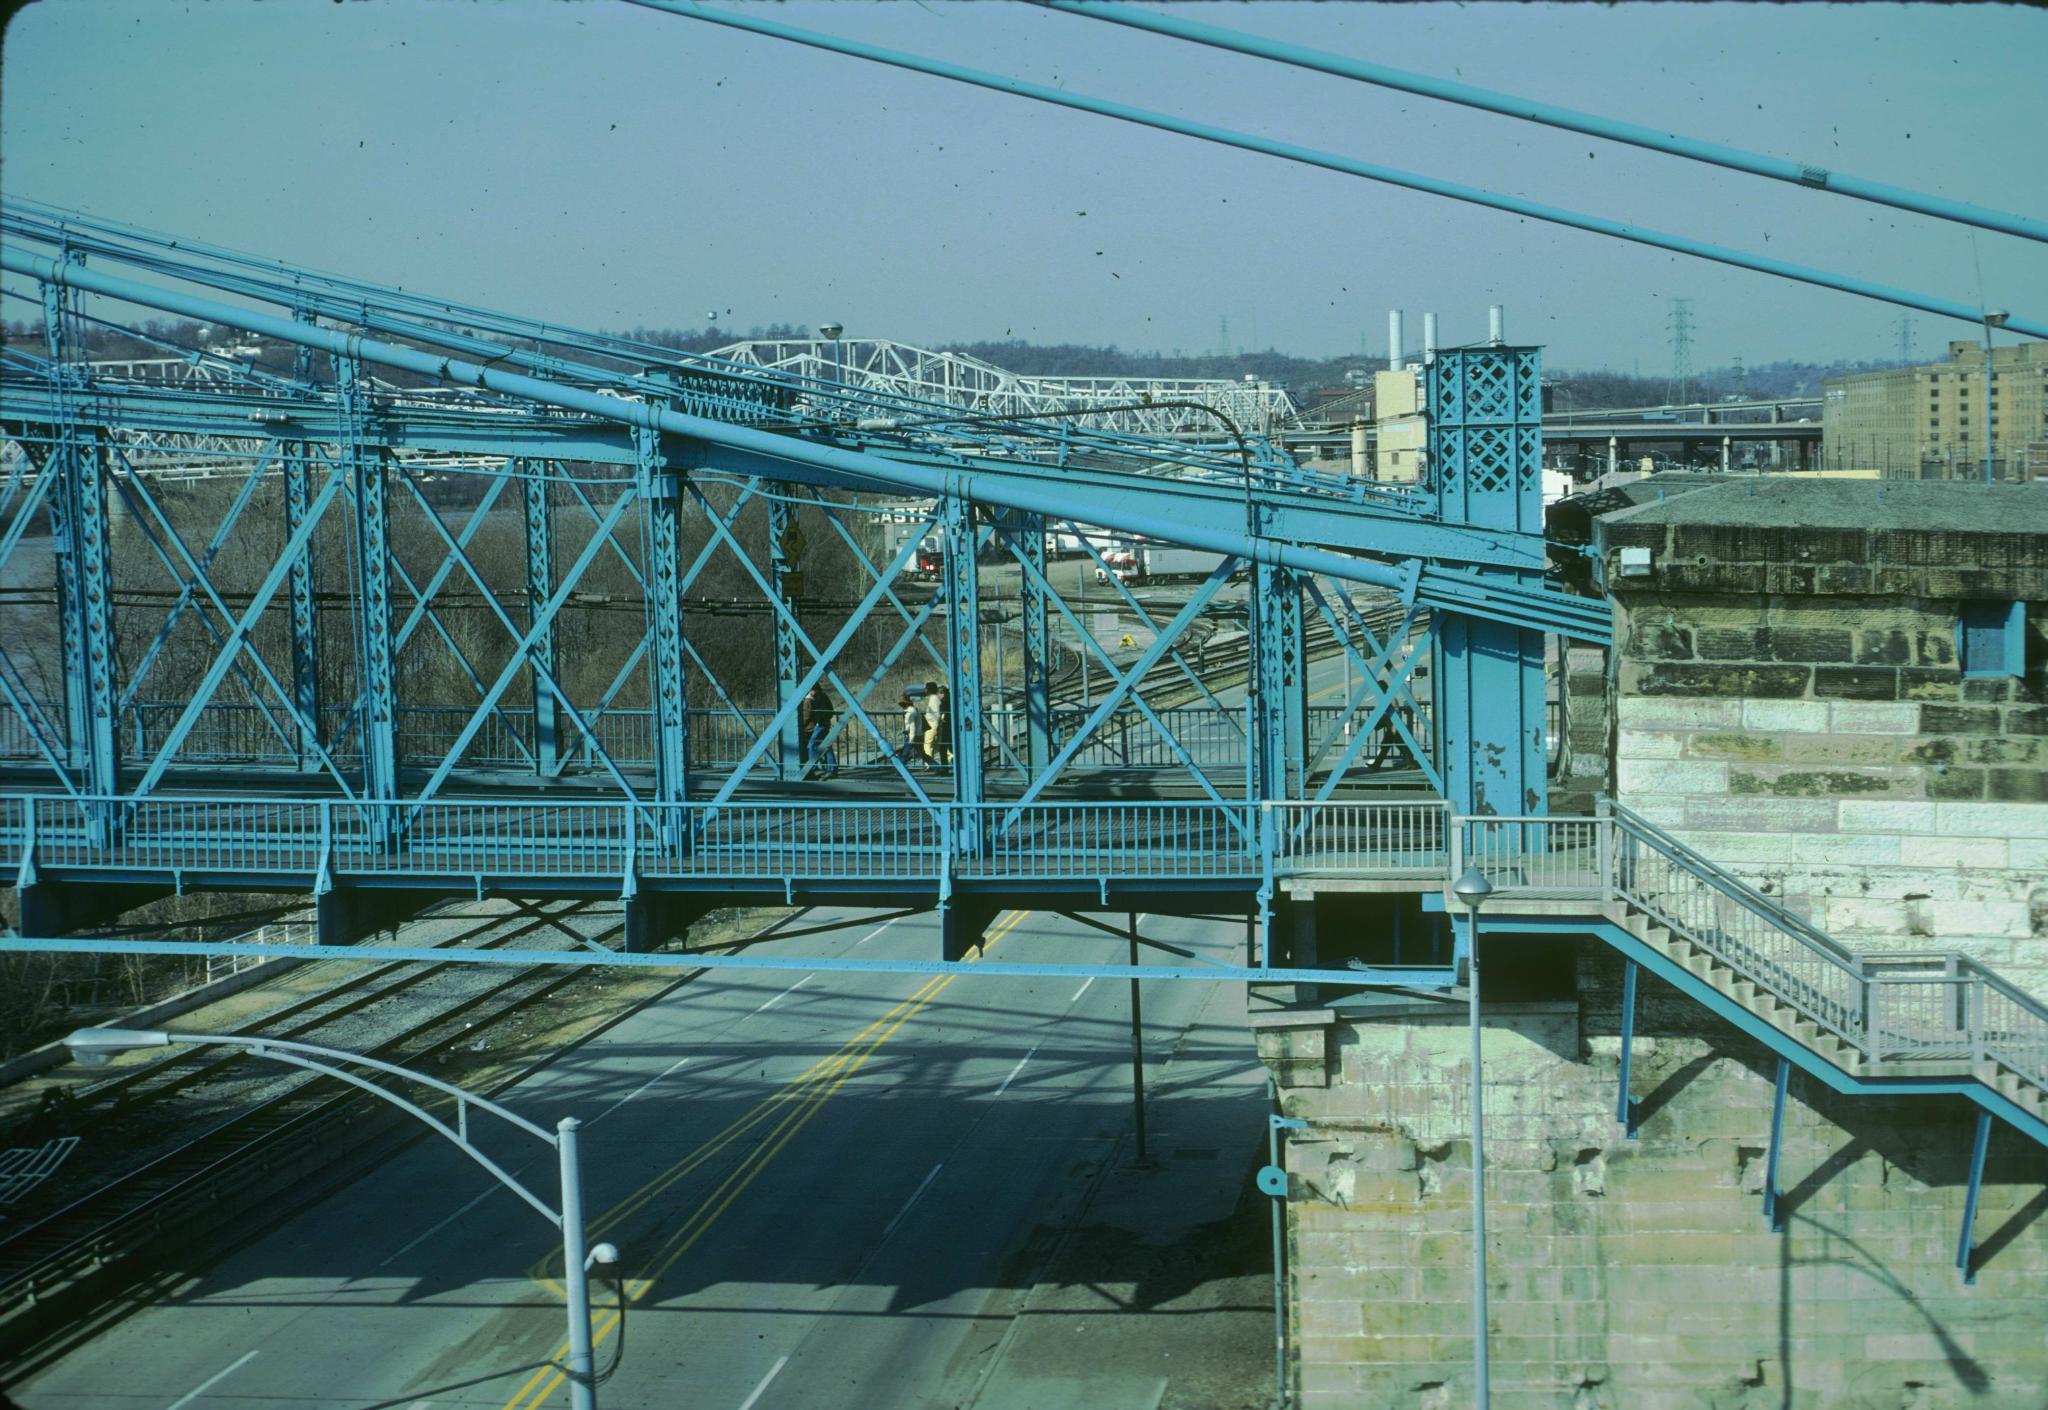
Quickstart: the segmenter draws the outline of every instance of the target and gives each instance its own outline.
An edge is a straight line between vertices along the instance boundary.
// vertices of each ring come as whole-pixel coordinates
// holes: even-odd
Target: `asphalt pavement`
[[[1128,985],[1124,980],[707,973],[542,1071],[502,1100],[546,1127],[565,1114],[582,1118],[589,1234],[623,1249],[625,1316],[600,1285],[598,1365],[619,1364],[599,1393],[603,1406],[751,1410],[1074,1404],[1094,1410],[1157,1405],[1170,1377],[1144,1360],[1145,1307],[1106,1325],[1087,1364],[1032,1365],[1034,1339],[1015,1336],[1020,1310],[1103,1189],[1138,1242],[1167,1240],[1234,1205],[1263,1130],[1263,1077],[1244,1024],[1242,985],[1158,981],[1143,988],[1152,1169],[1134,1170]],[[555,1231],[449,1144],[431,1139],[273,1230],[9,1392],[28,1410],[223,1410],[227,1407],[533,1407],[568,1403],[561,1374],[540,1364],[563,1351]],[[936,955],[935,919],[826,911],[801,921],[841,929],[772,943],[777,952],[883,958]],[[1125,942],[1056,915],[1005,913],[990,930],[996,957],[1121,963]],[[1144,917],[1142,933],[1214,962],[1242,956],[1242,922]],[[553,1153],[526,1137],[492,1134],[489,1148],[552,1203]],[[1116,1346],[1134,1350],[1142,1374],[1119,1364]]]

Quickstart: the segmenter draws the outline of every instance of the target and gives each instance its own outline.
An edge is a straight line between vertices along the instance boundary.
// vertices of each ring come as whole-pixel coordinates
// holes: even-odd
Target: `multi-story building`
[[[1983,472],[1986,402],[1983,351],[1979,342],[1951,342],[1945,362],[1827,379],[1823,399],[1823,468],[1872,471],[1888,478],[1980,478]],[[2048,341],[1994,348],[1989,403],[1992,462],[1997,479],[2048,479]]]

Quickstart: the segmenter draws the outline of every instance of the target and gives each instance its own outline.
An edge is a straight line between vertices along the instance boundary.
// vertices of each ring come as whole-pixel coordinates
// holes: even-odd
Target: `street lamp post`
[[[573,1410],[597,1410],[588,1277],[591,1266],[616,1264],[620,1254],[615,1246],[605,1242],[586,1250],[577,1134],[580,1124],[573,1116],[560,1119],[554,1133],[487,1099],[433,1077],[344,1050],[265,1037],[85,1027],[64,1039],[75,1059],[88,1065],[103,1065],[119,1052],[181,1044],[231,1046],[259,1057],[309,1070],[348,1083],[410,1114],[450,1141],[559,1229],[563,1242],[569,1354],[566,1369]],[[553,1209],[469,1141],[469,1107],[491,1114],[557,1150],[559,1169],[559,1210]],[[345,1063],[390,1074],[452,1096],[457,1104],[457,1125],[453,1128],[415,1103],[332,1063]]]
[[[1473,1224],[1474,1410],[1488,1410],[1489,1400],[1487,1259],[1485,1218],[1483,1085],[1481,1059],[1480,994],[1480,958],[1477,923],[1478,912],[1494,889],[1477,866],[1469,866],[1453,885],[1453,895],[1467,910],[1468,1021],[1470,1040],[1473,1190]]]

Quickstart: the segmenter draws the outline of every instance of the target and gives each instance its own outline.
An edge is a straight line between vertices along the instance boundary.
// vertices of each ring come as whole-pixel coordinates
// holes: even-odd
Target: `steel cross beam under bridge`
[[[731,362],[651,361],[619,340],[43,213],[9,210],[5,269],[34,284],[42,343],[6,350],[0,421],[17,450],[1,490],[0,778],[7,872],[45,933],[150,887],[304,886],[342,932],[423,892],[604,890],[630,898],[644,938],[700,907],[744,896],[855,895],[953,907],[962,929],[998,897],[1079,895],[1270,908],[1276,858],[1320,825],[1294,805],[1345,803],[1349,842],[1389,858],[1440,853],[1441,809],[1526,814],[1544,803],[1543,632],[1603,638],[1605,607],[1545,587],[1537,493],[1539,359],[1527,348],[1452,349],[1432,363],[1433,481],[1394,492],[1308,473],[1264,444],[1223,449],[1058,424],[969,417],[908,395],[807,384]],[[257,338],[209,384],[171,387],[92,365],[92,342],[134,305]],[[1135,534],[1188,548],[1185,581],[1137,590],[1118,581],[1100,546]],[[195,488],[136,471],[183,455],[245,468]],[[834,395],[868,399],[891,419],[803,415],[799,405]],[[904,689],[919,688],[906,747]]]

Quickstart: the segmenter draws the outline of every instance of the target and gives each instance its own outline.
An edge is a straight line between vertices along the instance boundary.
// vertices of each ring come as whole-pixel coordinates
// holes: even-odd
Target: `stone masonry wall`
[[[1615,791],[1622,802],[1858,949],[1957,945],[2039,993],[2048,989],[2048,718],[2048,650],[2042,603],[2029,603],[2029,674],[2017,679],[1963,680],[1955,658],[1956,602],[1903,599],[1736,596],[1664,592],[1619,597],[1623,641],[1616,702]]]
[[[1502,1410],[2042,1410],[2048,1396],[2048,1220],[2043,1220],[2038,1150],[2003,1130],[1993,1144],[1977,1229],[1985,1249],[1976,1285],[1965,1287],[1953,1265],[1972,1117],[1960,1100],[1841,1099],[1794,1075],[1779,1180],[1788,1193],[1788,1231],[1770,1233],[1761,1203],[1774,1069],[1767,1054],[1733,1035],[1637,1037],[1633,1089],[1644,1102],[1639,1138],[1628,1141],[1614,1119],[1618,1045],[1610,1007],[1585,1039],[1576,1005],[1491,1006],[1485,1028],[1492,1405]],[[1261,1050],[1281,1080],[1284,1111],[1311,1124],[1288,1138],[1289,1315],[1303,1410],[1451,1410],[1471,1404],[1469,1066],[1462,1004],[1412,1005],[1373,1021],[1310,1013],[1274,1017],[1261,1031]],[[1603,971],[1588,992],[1609,992],[1618,966],[1601,951],[1581,963]],[[1655,1035],[1660,1006],[1645,989],[1644,1025]]]
[[[1620,801],[1857,949],[1960,947],[2038,993],[2048,994],[2048,496],[2023,487],[1798,485],[1767,482],[1706,490],[1612,514],[1601,520],[1602,570],[1616,609],[1614,792]],[[1965,602],[2025,603],[2024,673],[2016,677],[1963,678],[1956,630]],[[1649,576],[1621,577],[1617,557],[1624,546],[1650,549]]]

